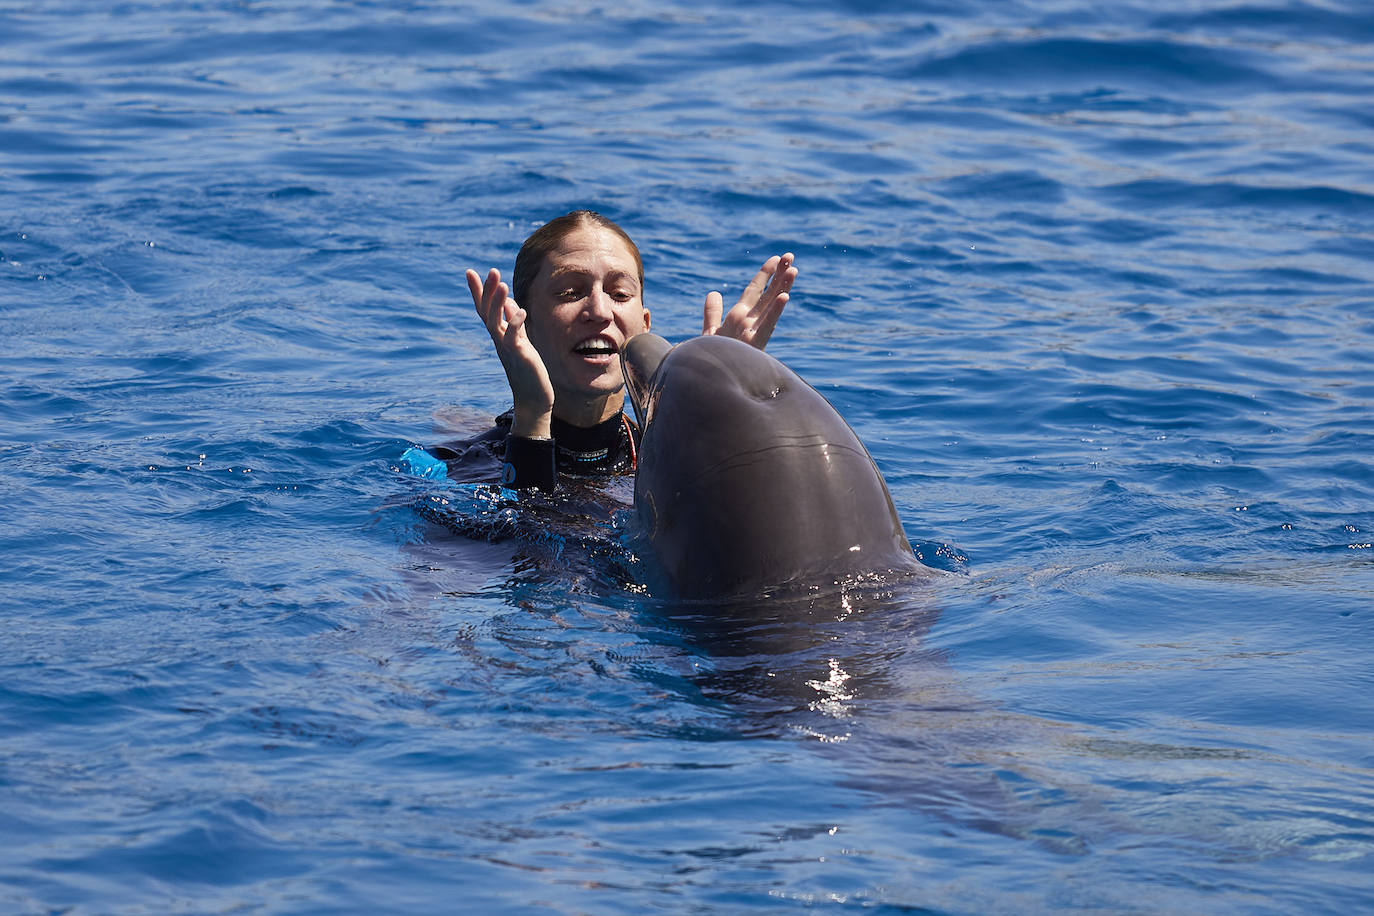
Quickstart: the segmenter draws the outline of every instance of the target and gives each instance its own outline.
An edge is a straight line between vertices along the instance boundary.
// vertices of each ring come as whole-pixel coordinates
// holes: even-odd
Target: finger
[[[770,339],[784,308],[790,297],[788,293],[781,293],[770,301],[768,305],[755,310],[750,316],[752,322],[750,335],[745,340],[759,350],[763,350]]]
[[[760,298],[761,302],[775,296],[789,291],[797,275],[797,270],[792,265],[792,255],[788,253],[781,256],[767,288]]]
[[[475,270],[468,268],[465,273],[466,282],[475,305],[480,314],[481,310],[482,284],[481,279]]]
[[[788,251],[780,257],[778,266],[770,285],[777,293],[785,293],[789,291],[798,275],[798,271],[794,265],[794,255]]]
[[[490,315],[503,285],[500,280],[500,272],[495,268],[490,268],[483,289],[483,304],[487,314]]]
[[[487,328],[494,341],[499,343],[504,337],[509,319],[509,314],[516,306],[514,300],[509,298],[509,292],[505,283],[498,283],[493,287],[489,284],[484,293],[487,311],[484,317]]]
[[[783,307],[790,298],[791,281],[796,278],[794,268],[789,278],[783,270],[778,271],[774,282],[751,306],[745,303],[735,306],[740,312],[740,321],[749,326],[751,335],[761,335],[761,342],[748,337],[747,342],[752,342],[762,349],[781,313]],[[760,330],[760,325],[766,325],[766,330]]]
[[[474,270],[468,269],[465,274],[469,290],[473,298],[475,309],[484,324],[490,325],[491,300],[499,279],[499,272],[492,268],[485,282]]]
[[[528,315],[527,311],[515,304],[513,299],[508,299],[503,308],[506,319],[505,335],[498,346],[498,352],[507,371],[507,376],[517,400],[535,400],[552,403],[552,394],[548,379],[547,370],[538,351],[529,340],[525,327]]]
[[[516,343],[523,336],[522,332],[527,313],[515,303],[513,299],[508,298],[503,302],[502,309],[505,326],[503,337],[508,343]]]
[[[746,287],[739,301],[752,304],[762,294],[770,279],[777,269],[779,258],[775,256],[765,261],[758,272]]]
[[[706,296],[703,319],[703,335],[709,335],[714,334],[721,324],[723,309],[723,297],[718,291],[712,291]]]
[[[484,325],[488,324],[489,311],[486,301],[486,291],[481,277],[473,269],[468,269],[465,275],[468,287],[473,299],[474,307],[480,319]]]
[[[501,305],[499,309],[501,315],[500,330],[493,337],[498,354],[507,370],[507,377],[514,383],[513,370],[518,372],[521,365],[529,360],[529,351],[528,338],[524,326],[527,315],[524,309],[520,308],[508,297]]]

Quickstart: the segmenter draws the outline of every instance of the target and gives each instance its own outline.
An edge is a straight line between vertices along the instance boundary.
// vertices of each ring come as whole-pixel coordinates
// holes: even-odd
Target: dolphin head
[[[880,473],[853,431],[819,393],[776,359],[740,341],[718,336],[695,337],[675,347],[654,334],[633,337],[622,350],[623,375],[643,429],[635,485],[635,518],[678,596],[690,598],[715,598],[748,594],[781,583],[831,581],[844,575],[918,567]]]

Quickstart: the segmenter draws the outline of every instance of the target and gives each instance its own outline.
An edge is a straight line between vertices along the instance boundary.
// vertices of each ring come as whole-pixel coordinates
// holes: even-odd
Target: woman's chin
[[[604,372],[589,379],[584,389],[588,397],[599,398],[614,394],[622,390],[624,386],[623,377],[617,364],[612,371]]]
[[[620,395],[624,388],[623,379],[618,371],[613,375],[594,379],[572,390],[556,391],[556,403],[563,405],[577,404],[589,409],[599,406],[607,399]]]

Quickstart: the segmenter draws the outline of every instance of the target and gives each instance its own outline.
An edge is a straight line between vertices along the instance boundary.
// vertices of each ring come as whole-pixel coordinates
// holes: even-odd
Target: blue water
[[[1374,15],[1360,1],[673,3],[52,2],[0,2],[0,615],[0,910],[25,913],[274,912],[728,913],[1353,912],[1374,906],[1374,674]],[[507,404],[502,375],[462,285],[463,268],[509,267],[532,226],[581,205],[621,221],[643,249],[655,329],[679,339],[696,331],[707,290],[736,291],[768,254],[794,250],[801,276],[770,350],[832,398],[881,464],[913,544],[951,574],[927,586],[695,619],[569,553],[461,541],[415,513],[434,485],[396,470],[404,448],[482,427]]]

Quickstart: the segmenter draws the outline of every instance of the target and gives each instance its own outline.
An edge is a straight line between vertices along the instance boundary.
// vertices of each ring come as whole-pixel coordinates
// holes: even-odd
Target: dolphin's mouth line
[[[865,451],[841,444],[810,438],[809,441],[788,441],[744,452],[737,452],[703,469],[684,482],[684,487],[691,486],[703,478],[732,469],[753,465],[771,453],[796,450],[819,449],[830,449],[872,461]]]

